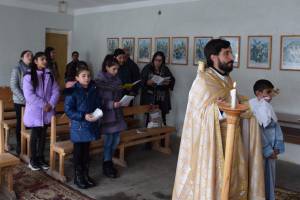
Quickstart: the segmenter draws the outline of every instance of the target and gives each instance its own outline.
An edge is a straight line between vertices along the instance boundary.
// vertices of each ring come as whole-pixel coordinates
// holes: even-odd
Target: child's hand
[[[69,88],[73,87],[74,83],[75,85],[77,81],[68,81],[67,83],[66,81],[65,88]]]
[[[44,112],[50,112],[52,108],[52,106],[48,103],[47,103],[44,108],[44,110],[43,108]]]
[[[269,159],[277,159],[277,154],[275,152],[274,150],[271,156],[269,156]]]
[[[94,122],[97,121],[97,117],[96,119],[92,114],[86,114],[85,117],[86,120],[90,122]]]
[[[147,81],[147,85],[150,86],[152,86],[156,83],[151,79]]]
[[[121,106],[120,103],[121,102],[114,102],[114,108],[119,108]]]
[[[280,152],[279,149],[274,149],[274,152],[277,156]]]

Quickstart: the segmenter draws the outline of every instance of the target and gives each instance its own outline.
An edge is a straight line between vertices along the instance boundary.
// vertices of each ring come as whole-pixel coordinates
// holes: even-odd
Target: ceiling
[[[71,10],[78,9],[87,8],[103,6],[121,4],[128,3],[132,3],[144,1],[152,1],[150,0],[65,0],[68,4],[68,8],[73,9]],[[37,4],[45,6],[57,6],[59,0],[16,0],[14,1],[25,3],[30,3]]]
[[[104,12],[116,10],[121,10],[135,8],[151,6],[155,6],[167,4],[180,3],[194,1],[201,1],[199,0],[65,0],[67,3],[67,13],[70,14],[77,15],[91,13],[100,12]],[[60,0],[0,0],[0,5],[12,6],[17,7],[23,8],[43,11],[50,12],[58,12],[58,4]]]

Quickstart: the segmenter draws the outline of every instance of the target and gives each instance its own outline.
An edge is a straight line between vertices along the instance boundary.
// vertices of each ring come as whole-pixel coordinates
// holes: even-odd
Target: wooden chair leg
[[[63,154],[59,154],[59,161],[60,159],[59,164],[59,173],[63,178],[64,176],[64,157],[65,155]]]
[[[22,134],[21,135],[21,153],[20,151],[21,156],[24,155],[26,150],[25,151],[26,146],[25,148],[26,140]]]
[[[153,142],[152,143],[152,147],[153,149],[157,149],[161,148],[161,140],[157,140]]]
[[[125,148],[123,144],[120,148],[119,156],[120,160],[125,162]]]
[[[170,134],[168,133],[166,134],[165,134],[163,138],[164,138],[164,147],[162,147],[161,142],[161,140],[157,140],[153,142],[153,146],[152,149],[160,152],[166,154],[171,154],[171,150],[169,146],[170,146]]]
[[[8,190],[9,192],[13,192],[13,176],[12,169],[7,169],[7,178]]]
[[[170,148],[170,134],[166,134],[164,143],[165,147],[166,148]]]
[[[4,137],[4,129],[1,121],[0,124],[0,153],[4,153],[4,145],[5,147],[4,142],[5,138]]]
[[[120,145],[119,148],[119,157],[117,158],[113,158],[113,162],[118,165],[123,167],[127,167],[127,162],[125,160],[125,145]]]
[[[5,129],[5,146],[4,144],[5,151],[9,151],[10,150],[10,146],[8,140],[9,142],[9,132],[10,130],[9,129]]]
[[[55,166],[56,162],[55,164],[56,155],[53,149],[52,148],[51,146],[50,149],[50,170],[53,171],[55,170]]]
[[[0,187],[2,183],[2,171],[3,171],[1,167],[0,170]]]
[[[30,144],[30,138],[27,139],[26,137],[26,139],[27,148],[26,153],[26,154],[29,159],[31,155]]]

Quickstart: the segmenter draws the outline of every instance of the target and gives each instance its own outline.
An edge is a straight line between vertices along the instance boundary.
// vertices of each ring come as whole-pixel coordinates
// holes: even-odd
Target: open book
[[[122,88],[125,89],[130,89],[141,81],[142,80],[138,80],[132,83],[127,83],[123,84]]]
[[[164,81],[169,80],[172,78],[170,77],[163,77],[156,75],[155,75],[150,79],[153,80],[157,85],[161,85]]]
[[[120,105],[124,107],[128,106],[130,103],[134,98],[134,96],[126,95],[124,96],[123,97],[120,101]]]

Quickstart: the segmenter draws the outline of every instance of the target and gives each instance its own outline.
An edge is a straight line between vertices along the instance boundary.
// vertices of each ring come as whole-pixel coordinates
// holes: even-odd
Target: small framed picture
[[[166,58],[166,63],[170,63],[170,38],[168,37],[156,37],[155,40],[155,52],[159,51],[163,52]]]
[[[281,46],[280,65],[280,69],[283,70],[287,70],[300,71],[300,35],[282,35],[281,38]]]
[[[121,45],[123,49],[125,49],[129,51],[130,58],[133,60],[134,60],[135,46],[135,38],[122,38],[122,45]]]
[[[226,40],[230,42],[231,50],[232,48],[232,53],[234,57],[234,62],[233,66],[237,68],[239,68],[240,64],[240,45],[241,37],[239,36],[220,36],[220,38]]]
[[[138,38],[138,55],[137,62],[144,63],[149,63],[151,61],[152,45],[152,38]]]
[[[248,44],[247,63],[247,68],[264,69],[271,69],[271,65],[272,45],[272,36],[248,36]]]
[[[187,37],[174,37],[172,38],[171,49],[171,62],[172,64],[181,65],[187,65],[188,63],[188,46],[189,38]]]
[[[193,64],[197,66],[199,61],[204,61],[205,63],[206,59],[204,53],[204,48],[206,45],[213,37],[194,37],[194,41],[193,58]]]
[[[115,50],[115,49],[119,48],[119,38],[107,38],[107,53],[109,54],[113,54]]]

